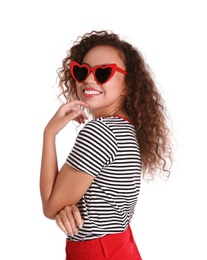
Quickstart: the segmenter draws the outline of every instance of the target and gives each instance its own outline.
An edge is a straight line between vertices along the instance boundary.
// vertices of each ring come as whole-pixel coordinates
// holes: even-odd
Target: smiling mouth
[[[85,89],[84,91],[83,89],[83,93],[87,95],[98,95],[102,93],[102,92],[95,90],[89,90]]]

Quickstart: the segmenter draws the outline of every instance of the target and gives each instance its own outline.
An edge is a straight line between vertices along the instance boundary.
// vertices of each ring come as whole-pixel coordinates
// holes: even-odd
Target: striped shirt
[[[100,118],[92,120],[85,125],[79,133],[71,152],[65,162],[79,171],[85,172],[94,176],[94,180],[89,188],[77,205],[84,220],[83,228],[79,229],[78,235],[72,238],[68,236],[69,239],[76,241],[93,239],[104,235],[118,233],[124,231],[132,219],[137,201],[140,188],[141,176],[141,159],[135,131],[132,124],[121,117],[114,117]]]

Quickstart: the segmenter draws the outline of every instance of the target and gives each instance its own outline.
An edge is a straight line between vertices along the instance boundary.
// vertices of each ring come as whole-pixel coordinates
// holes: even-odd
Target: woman
[[[171,160],[171,148],[168,134],[169,130],[166,123],[166,117],[165,106],[142,56],[138,50],[130,44],[120,39],[118,35],[107,31],[92,31],[76,41],[63,61],[63,67],[58,71],[61,94],[67,102],[61,106],[45,128],[44,133],[42,159],[40,179],[40,188],[44,214],[47,218],[55,219],[60,228],[67,234],[66,247],[66,259],[141,259],[140,255],[130,228],[130,223],[133,216],[140,189],[142,171],[144,177],[149,176],[153,177],[160,168],[165,173],[169,174],[168,160]],[[77,137],[74,146],[68,156],[64,165],[58,170],[55,140],[57,133],[73,119],[84,125]],[[92,117],[92,120],[88,120],[88,111]]]

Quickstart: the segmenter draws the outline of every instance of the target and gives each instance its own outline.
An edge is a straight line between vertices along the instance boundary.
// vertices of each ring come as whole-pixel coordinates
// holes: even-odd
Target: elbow
[[[53,211],[49,208],[47,206],[43,206],[43,213],[45,217],[49,219],[54,220],[56,216],[58,213]]]

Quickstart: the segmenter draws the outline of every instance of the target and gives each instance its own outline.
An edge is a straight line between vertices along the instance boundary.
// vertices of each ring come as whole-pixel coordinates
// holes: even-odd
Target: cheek
[[[120,75],[116,75],[116,77],[114,77],[107,83],[106,84],[108,89],[111,89],[111,91],[114,91],[124,96],[126,95],[126,88],[125,79],[123,75],[121,73]]]
[[[76,83],[76,94],[79,99],[79,95],[81,94],[80,90],[81,92],[80,88],[81,90],[80,86],[81,84],[80,83]]]

